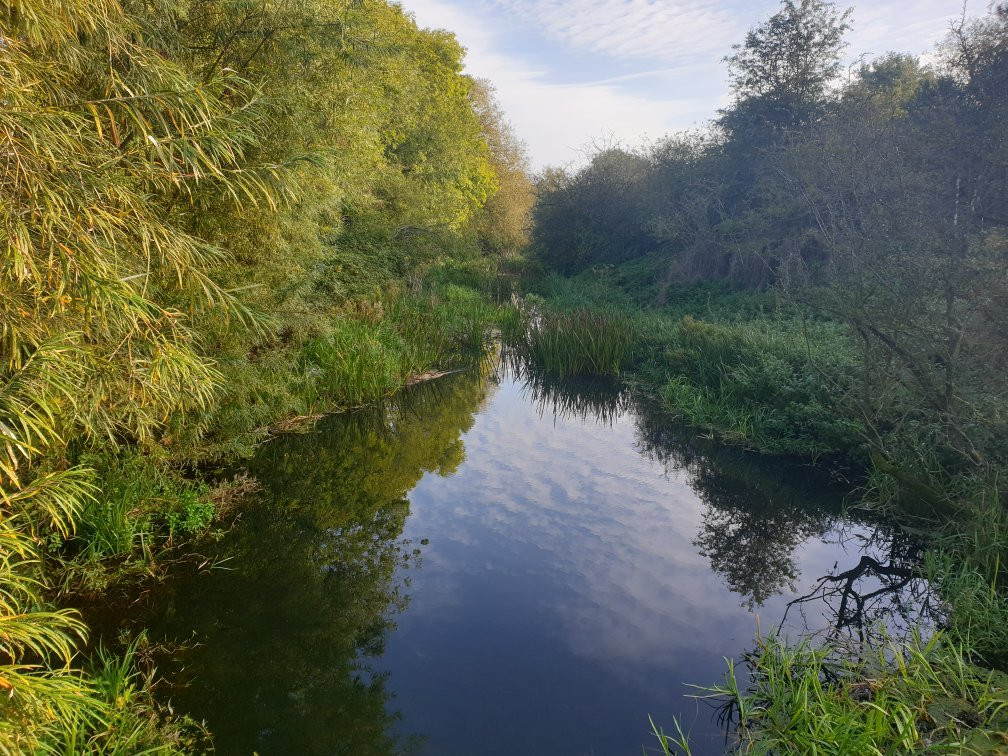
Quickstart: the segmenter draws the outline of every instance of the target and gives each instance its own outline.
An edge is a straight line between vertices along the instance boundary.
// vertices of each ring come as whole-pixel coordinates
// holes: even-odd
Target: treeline
[[[996,7],[987,18],[957,25],[940,47],[938,63],[926,65],[910,55],[890,54],[847,71],[839,63],[851,17],[826,2],[795,0],[748,36],[727,59],[734,102],[704,129],[670,136],[635,151],[617,146],[598,150],[586,166],[575,169],[549,169],[541,179],[535,214],[535,249],[540,260],[566,273],[653,255],[667,262],[668,281],[728,280],[746,287],[768,286],[798,275],[818,281],[835,281],[843,246],[831,231],[831,219],[843,208],[850,217],[850,196],[862,190],[859,214],[869,213],[866,191],[878,208],[898,201],[900,215],[921,214],[927,227],[900,237],[914,246],[921,237],[968,239],[991,233],[1006,223],[1004,114],[1006,106],[1006,9]]]
[[[982,476],[1008,465],[1008,417],[1004,414],[1008,349],[1008,243],[1008,8],[996,6],[987,17],[954,25],[932,66],[910,56],[892,54],[845,72],[839,64],[850,15],[821,0],[785,0],[779,12],[748,35],[727,60],[735,100],[704,131],[670,137],[640,150],[604,149],[580,170],[549,170],[540,180],[533,238],[533,253],[548,266],[586,281],[607,279],[607,266],[635,261],[650,273],[654,304],[661,306],[681,282],[718,282],[722,288],[777,290],[805,318],[846,324],[855,356],[846,375],[815,359],[803,368],[826,378],[828,394],[848,401],[828,411],[850,413],[879,466],[933,505],[948,487],[938,471]]]
[[[431,264],[506,253],[523,244],[531,195],[523,150],[495,105],[490,85],[462,74],[463,49],[448,32],[422,30],[398,5],[383,1],[198,0],[185,3],[103,0],[5,1],[0,12],[0,220],[5,244],[0,276],[0,501],[0,751],[101,750],[136,752],[172,740],[136,694],[139,683],[111,656],[97,677],[76,671],[76,649],[86,630],[74,612],[46,606],[54,574],[89,574],[137,556],[153,565],[151,543],[205,527],[214,512],[205,487],[182,478],[179,470],[246,451],[281,419],[374,400],[482,338],[486,307],[460,287],[433,287],[423,276]]]

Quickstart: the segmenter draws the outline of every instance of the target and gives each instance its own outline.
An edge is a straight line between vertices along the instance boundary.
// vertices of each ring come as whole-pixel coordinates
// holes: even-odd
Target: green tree
[[[914,499],[934,507],[951,487],[946,475],[982,475],[1006,461],[1004,399],[1006,392],[1001,356],[1006,353],[1003,303],[1008,295],[1001,272],[1005,263],[1006,184],[1003,169],[1006,147],[1004,98],[998,95],[1008,69],[1005,41],[1008,17],[997,9],[988,19],[954,29],[944,73],[915,83],[911,97],[894,110],[894,96],[847,97],[836,116],[823,124],[804,145],[795,145],[784,170],[795,179],[794,188],[812,207],[828,252],[826,277],[834,286],[814,296],[816,305],[849,324],[861,344],[862,383],[848,392],[852,408],[872,432],[877,464],[898,479]],[[804,282],[815,276],[804,267]]]
[[[4,688],[0,748],[8,752],[33,751],[69,729],[84,738],[101,731],[107,710],[92,685],[69,667],[82,626],[71,612],[47,612],[40,596],[46,585],[39,568],[39,546],[52,534],[66,538],[84,501],[95,493],[84,470],[68,466],[66,442],[110,444],[151,441],[168,416],[210,403],[218,374],[200,351],[192,316],[213,309],[219,318],[248,319],[236,297],[210,275],[227,253],[187,230],[196,196],[204,186],[237,202],[271,204],[282,175],[276,166],[253,167],[246,159],[263,118],[252,89],[228,73],[199,82],[144,43],[141,30],[116,2],[77,0],[68,3],[22,2],[5,4],[0,12],[0,89],[5,93],[0,132],[6,158],[0,168],[0,223],[5,241],[0,280],[0,525],[5,543],[0,567],[1,683]]]
[[[525,146],[517,136],[495,98],[492,84],[484,80],[475,80],[471,92],[474,110],[480,122],[483,135],[488,145],[492,167],[498,186],[474,220],[474,225],[484,251],[500,254],[518,252],[528,244],[531,224],[531,212],[534,201],[534,190]]]
[[[763,24],[749,31],[744,42],[734,47],[735,53],[726,58],[735,102],[732,108],[721,113],[720,125],[736,138],[761,132],[768,144],[776,143],[788,132],[808,126],[821,116],[830,88],[834,84],[840,69],[840,54],[844,47],[843,36],[849,28],[850,9],[839,13],[833,4],[824,0],[783,0],[780,10]]]
[[[647,206],[642,193],[650,164],[647,156],[618,147],[607,147],[597,151],[585,167],[575,173],[555,168],[542,175],[537,187],[537,200],[534,212],[534,242],[537,256],[562,272],[576,272],[592,265],[618,263],[641,255],[654,248],[654,242],[647,230]]]

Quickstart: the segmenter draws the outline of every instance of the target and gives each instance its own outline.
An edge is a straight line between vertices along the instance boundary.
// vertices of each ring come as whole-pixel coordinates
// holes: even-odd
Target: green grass
[[[843,333],[829,324],[803,324],[790,320],[759,319],[740,323],[709,323],[686,316],[670,327],[655,341],[660,350],[654,357],[650,372],[667,376],[656,390],[669,410],[691,424],[718,432],[722,437],[763,452],[798,455],[814,458],[824,455],[862,462],[866,459],[859,426],[842,411],[837,385],[847,386],[854,371],[854,357]]]
[[[79,515],[75,533],[68,545],[90,560],[128,557],[143,549],[149,550],[159,543],[181,535],[190,536],[206,531],[214,517],[215,507],[209,496],[209,488],[205,483],[188,480],[170,467],[134,450],[125,450],[119,453],[111,452],[83,457],[82,463],[96,471],[95,483],[99,492],[86,502]]]
[[[42,737],[41,752],[52,754],[92,754],[96,756],[133,756],[137,754],[156,754],[163,756],[196,752],[204,749],[207,739],[204,728],[189,718],[177,716],[155,701],[155,669],[148,664],[146,672],[140,670],[140,656],[149,644],[143,635],[129,645],[120,656],[103,647],[98,648],[90,674],[91,709],[72,717],[66,717],[54,723]]]
[[[774,317],[786,309],[779,295],[771,290],[756,291],[742,288],[725,281],[709,281],[663,284],[668,260],[647,256],[618,265],[599,265],[572,276],[565,276],[536,266],[530,263],[519,269],[522,291],[540,296],[557,308],[570,309],[615,306],[628,311],[650,310],[674,318],[690,315],[714,322],[735,322],[762,317]]]
[[[966,650],[938,632],[926,642],[918,637],[905,644],[892,643],[882,648],[866,650],[860,659],[828,647],[816,648],[805,642],[790,646],[776,637],[762,638],[748,660],[752,683],[741,684],[731,663],[724,684],[710,689],[705,694],[727,701],[735,710],[740,750],[762,753],[879,754],[910,753],[928,750],[935,752],[986,753],[1008,746],[1008,676],[973,665]]]
[[[632,363],[637,342],[632,322],[618,311],[612,308],[564,310],[544,309],[537,308],[526,312],[523,325],[511,334],[516,337],[511,345],[524,359],[537,368],[558,377],[570,377],[582,375],[618,375]]]
[[[408,369],[405,350],[397,334],[388,328],[375,328],[371,324],[350,318],[335,319],[328,333],[307,343],[303,350],[303,367],[316,394],[309,399],[319,403],[357,406],[388,396],[403,384]]]
[[[659,397],[671,413],[691,425],[716,433],[721,438],[762,452],[818,458],[823,456],[863,465],[868,459],[860,428],[840,408],[844,388],[853,380],[857,355],[844,332],[835,324],[801,321],[780,316],[710,322],[657,310],[642,310],[622,301],[618,292],[613,301],[567,309],[570,299],[548,300],[530,294],[502,330],[505,340],[535,369],[561,377],[584,375],[620,375]]]
[[[474,363],[489,347],[491,327],[498,309],[478,292],[451,284],[444,284],[435,291],[398,297],[368,318],[352,315],[339,315],[333,318],[326,334],[309,340],[302,349],[299,365],[304,374],[302,394],[308,406],[321,411],[365,405],[387,397],[399,390],[411,379],[432,371],[449,369]]]

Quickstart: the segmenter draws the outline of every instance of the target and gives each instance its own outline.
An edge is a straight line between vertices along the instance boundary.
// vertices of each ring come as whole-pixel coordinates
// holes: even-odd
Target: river
[[[412,388],[384,406],[328,417],[309,433],[282,436],[265,445],[248,466],[262,486],[217,547],[228,560],[221,569],[173,581],[163,592],[149,630],[154,639],[188,642],[165,662],[174,709],[207,721],[221,754],[637,754],[656,745],[647,717],[669,730],[678,715],[697,753],[721,753],[729,736],[716,703],[690,697],[696,686],[721,682],[728,657],[738,658],[752,647],[758,626],[796,636],[811,631],[853,636],[880,617],[897,626],[913,621],[915,581],[901,579],[901,566],[914,558],[913,549],[886,529],[841,516],[843,489],[810,467],[774,462],[693,434],[614,385],[548,383],[501,367],[447,377]],[[819,580],[862,564],[866,554],[890,570],[854,572],[850,580]]]

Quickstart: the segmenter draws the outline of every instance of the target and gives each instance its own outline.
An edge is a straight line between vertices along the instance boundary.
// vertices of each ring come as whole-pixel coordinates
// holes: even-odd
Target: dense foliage
[[[75,648],[86,630],[74,611],[47,608],[54,570],[102,586],[110,579],[103,565],[138,559],[153,565],[157,546],[206,528],[215,511],[211,492],[179,474],[190,464],[246,451],[278,421],[383,397],[414,376],[450,363],[466,347],[483,345],[489,308],[470,292],[427,284],[423,272],[436,261],[507,253],[523,240],[530,193],[522,151],[484,85],[461,74],[463,50],[449,33],[421,30],[399,6],[380,0],[155,3],[111,0],[6,1],[0,10],[0,141],[0,213],[5,248],[0,273],[0,670],[0,751],[120,751],[182,747],[182,735],[132,694],[139,682],[111,656],[96,660],[96,678],[76,670]]]

